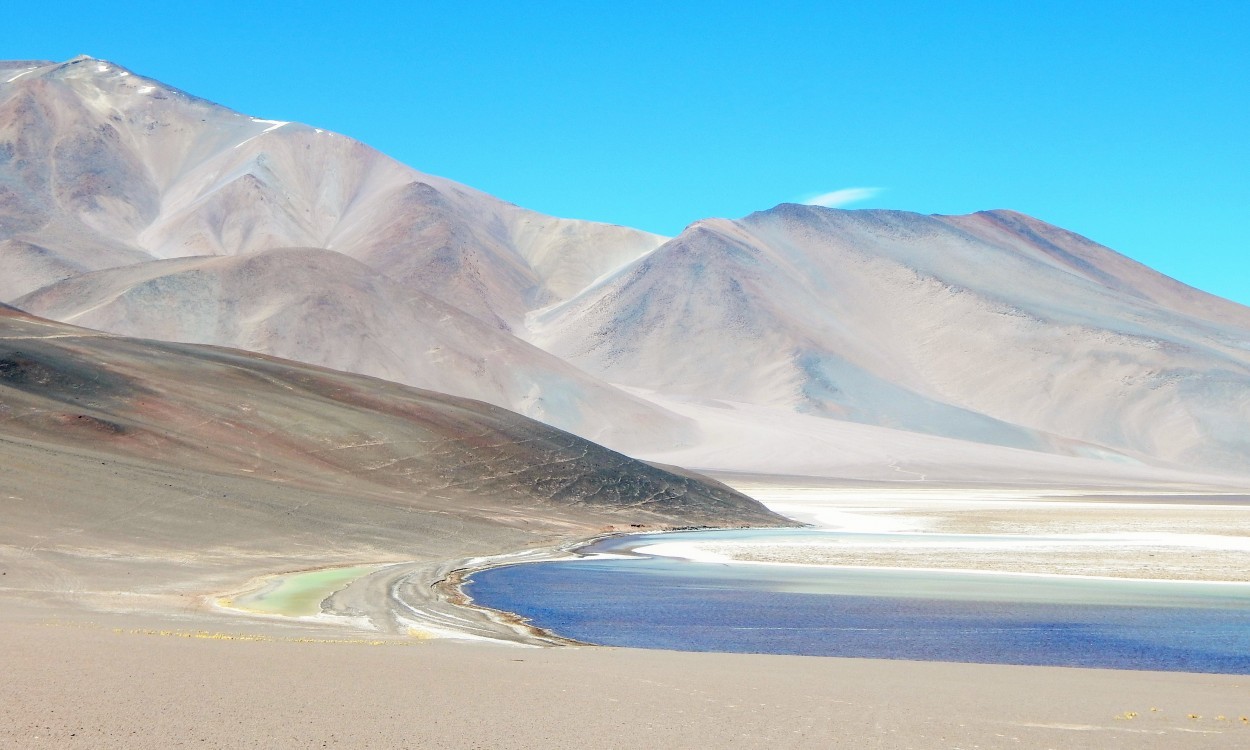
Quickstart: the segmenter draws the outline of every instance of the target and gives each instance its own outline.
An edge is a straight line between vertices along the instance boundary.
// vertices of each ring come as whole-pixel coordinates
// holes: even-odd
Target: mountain
[[[1234,471],[1245,468],[1250,446],[1250,309],[1190,289],[1076,235],[1014,213],[999,211],[960,217],[925,216],[898,211],[850,211],[784,204],[738,221],[706,220],[576,298],[536,315],[531,341],[612,382],[686,399],[721,400],[1014,448]]]
[[[0,92],[0,261],[6,269],[0,300],[77,323],[117,333],[241,347],[489,401],[622,448],[638,448],[632,436],[645,432],[662,443],[681,444],[692,430],[684,421],[571,368],[509,334],[532,307],[562,300],[608,270],[657,246],[663,238],[626,228],[556,219],[529,212],[441,178],[420,174],[351,139],[310,127],[248,117],[89,57],[62,64],[12,63]],[[35,293],[70,278],[71,286]],[[189,316],[174,322],[171,308]],[[236,288],[246,300],[229,298]]]
[[[505,330],[535,306],[564,299],[603,273],[659,245],[664,238],[627,228],[551,218],[517,207],[445,179],[421,174],[351,139],[304,125],[248,117],[135,74],[108,62],[81,57],[64,64],[36,64],[8,78],[0,92],[0,140],[3,144],[4,241],[31,235],[48,240],[53,257],[66,268],[77,265],[94,270],[142,260],[200,255],[241,255],[284,247],[322,247],[344,253],[388,274],[393,280],[450,302]],[[15,256],[36,252],[10,245]]]
[[[444,179],[416,172],[353,140],[307,126],[244,116],[99,60],[79,58],[67,63],[6,63],[0,81],[0,300],[40,315],[117,334],[242,348],[486,401],[649,460],[727,471],[883,480],[1220,487],[1245,481],[1250,457],[1250,310],[1183,285],[1087,239],[1012,211],[936,217],[898,211],[849,211],[785,204],[738,220],[704,219],[670,239],[620,227],[541,216]]]
[[[0,484],[4,489],[5,522],[0,530],[0,560],[5,594],[40,608],[67,602],[90,608],[201,608],[196,596],[226,589],[261,571],[350,561],[433,560],[527,546],[629,524],[777,525],[785,522],[754,501],[715,482],[647,465],[497,407],[369,378],[229,349],[129,339],[59,324],[0,306]]]
[[[16,300],[18,307],[49,317],[119,334],[234,347],[406,383],[418,383],[424,388],[505,405],[514,411],[624,449],[654,447],[640,435],[662,442],[693,431],[681,418],[592,377],[565,362],[457,308],[402,285],[343,254],[316,248],[282,248],[240,256],[198,256],[149,262],[78,275]]]

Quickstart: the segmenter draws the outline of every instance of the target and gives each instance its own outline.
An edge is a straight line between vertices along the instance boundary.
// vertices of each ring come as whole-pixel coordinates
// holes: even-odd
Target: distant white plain
[[[666,542],[639,548],[646,554],[716,563],[873,567],[1187,581],[1250,582],[1250,506],[1220,503],[1221,495],[1195,500],[1177,495],[1124,494],[1091,500],[1076,491],[909,489],[840,489],[745,485],[738,487],[777,512],[820,529],[842,532],[827,539],[815,538]]]

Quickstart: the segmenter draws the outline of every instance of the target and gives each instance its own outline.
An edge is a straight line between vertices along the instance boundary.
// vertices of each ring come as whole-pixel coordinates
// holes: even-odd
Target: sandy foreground
[[[441,641],[337,642],[223,639],[220,634],[154,630],[120,623],[85,625],[23,623],[0,628],[6,676],[0,683],[0,747],[164,748],[171,747],[609,748],[828,747],[865,748],[1235,748],[1250,744],[1250,681],[1244,677],[803,657],[681,653],[607,648],[526,648]]]
[[[0,600],[0,748],[331,747],[442,748],[778,748],[1237,748],[1250,746],[1250,676],[1192,674],[762,655],[704,654],[593,647],[536,648],[477,640],[430,639],[355,629],[346,624],[234,614],[188,600],[175,611],[77,605],[70,599],[10,592]],[[1250,529],[1237,499],[1051,497],[1041,501],[1020,496],[893,492],[891,502],[857,491],[831,498],[786,488],[769,492],[747,488],[774,507],[829,526],[964,533],[1107,533],[1136,518],[1130,533],[1175,533],[1244,539]],[[380,578],[343,605],[356,608],[393,580]]]

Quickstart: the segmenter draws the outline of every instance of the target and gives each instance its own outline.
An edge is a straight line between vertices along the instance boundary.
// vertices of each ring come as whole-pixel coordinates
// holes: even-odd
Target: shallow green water
[[[309,616],[319,614],[324,600],[353,581],[381,567],[375,565],[323,569],[281,576],[271,579],[259,590],[234,597],[229,606],[251,611],[288,616]]]

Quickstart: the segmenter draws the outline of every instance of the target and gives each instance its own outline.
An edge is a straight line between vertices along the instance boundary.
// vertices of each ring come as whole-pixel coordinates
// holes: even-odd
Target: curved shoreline
[[[732,566],[769,567],[890,572],[917,574],[958,574],[972,577],[1007,581],[1023,579],[1118,584],[1156,584],[1168,587],[1202,589],[1245,589],[1250,586],[1250,581],[1226,580],[1208,580],[1193,578],[1130,577],[1035,571],[997,570],[956,567],[919,567],[907,565],[854,565],[802,564],[771,561],[731,560],[709,560],[653,553],[650,549],[658,544],[654,542],[624,549],[593,553],[607,556],[656,557],[687,561],[695,564],[712,562]],[[576,557],[589,557],[579,552],[601,541],[615,537],[652,536],[675,532],[680,530],[666,530],[662,532],[625,532],[601,535],[559,547],[563,554],[536,556],[522,560],[510,559],[506,556],[491,558],[488,564],[467,566],[456,571],[454,576],[443,583],[449,586],[447,595],[454,598],[453,603],[474,608],[496,618],[502,623],[510,624],[540,636],[544,642],[536,645],[603,645],[572,640],[535,625],[522,615],[502,610],[495,610],[476,603],[461,588],[474,573],[490,569],[528,563],[561,561]]]
[[[606,539],[643,535],[654,535],[695,531],[748,530],[754,527],[683,527],[670,529],[614,531],[576,539],[557,545],[485,557],[465,558],[445,562],[429,568],[440,573],[440,577],[427,583],[425,596],[420,597],[429,609],[416,609],[408,604],[409,600],[396,592],[392,599],[419,616],[445,617],[448,608],[471,613],[497,627],[491,629],[490,638],[527,646],[598,646],[602,645],[565,637],[533,624],[527,617],[510,611],[493,609],[477,603],[462,589],[469,578],[478,573],[495,568],[525,564],[565,561],[587,557],[581,551]],[[414,571],[410,578],[424,571]]]
[[[425,638],[448,638],[491,641],[529,647],[595,645],[563,637],[533,625],[524,616],[479,605],[462,588],[467,579],[477,572],[509,565],[566,560],[577,557],[577,551],[602,540],[628,532],[613,532],[569,540],[555,545],[489,555],[438,561],[419,561],[394,563],[358,562],[258,575],[238,590],[206,596],[206,605],[237,616],[313,624],[337,624],[394,636]],[[313,614],[290,614],[241,605],[237,601],[257,594],[259,590],[274,589],[293,578],[332,571],[369,567],[367,571],[329,592],[320,602],[320,612]]]
[[[335,624],[392,636],[490,641],[527,647],[588,646],[599,645],[567,638],[532,624],[524,615],[479,605],[462,587],[473,574],[494,568],[524,564],[563,561],[583,557],[580,551],[606,539],[643,534],[655,534],[724,529],[683,527],[670,529],[615,531],[575,538],[556,544],[489,555],[437,561],[386,562],[362,561],[254,576],[244,588],[205,597],[208,606],[238,616],[325,625]],[[325,596],[318,614],[294,616],[237,605],[234,601],[254,592],[260,587],[280,585],[284,578],[357,567],[374,568]]]
[[[577,557],[577,551],[598,541],[618,534],[612,533],[577,539],[561,544],[482,557],[463,558],[417,566],[398,577],[390,588],[388,599],[404,611],[398,618],[414,627],[452,637],[491,640],[525,646],[574,646],[595,645],[563,637],[534,625],[521,615],[480,605],[462,589],[465,583],[475,573],[494,568],[513,565],[566,560]]]
[[[476,573],[500,567],[532,563],[564,561],[585,557],[584,550],[606,539],[644,535],[651,536],[686,531],[712,531],[721,529],[689,528],[622,530],[575,538],[545,546],[489,555],[434,561],[372,563],[377,569],[353,580],[321,601],[321,613],[301,619],[307,622],[334,623],[394,636],[446,638],[490,641],[531,647],[596,645],[565,637],[538,626],[521,614],[480,605],[465,590],[465,585]],[[1208,585],[1247,585],[1239,581],[1208,581],[1197,578],[1110,576],[1034,570],[985,569],[976,567],[852,564],[810,564],[769,560],[717,560],[732,565],[771,565],[828,568],[960,573],[993,577],[1026,577]],[[699,555],[659,555],[699,562]],[[234,613],[260,614],[233,606]],[[253,581],[280,578],[288,573],[262,577]],[[652,542],[637,550],[645,555]],[[696,544],[684,543],[688,548],[697,549]],[[219,606],[229,600],[222,596]]]

